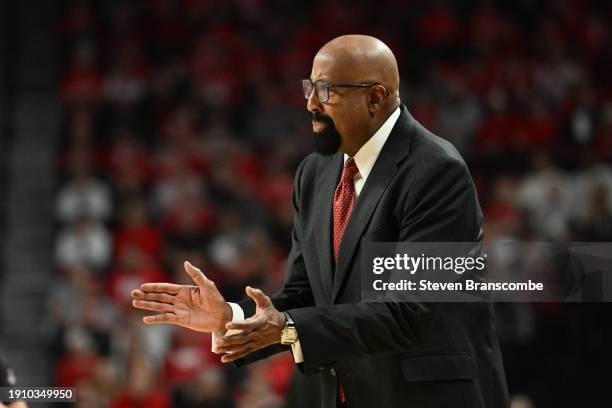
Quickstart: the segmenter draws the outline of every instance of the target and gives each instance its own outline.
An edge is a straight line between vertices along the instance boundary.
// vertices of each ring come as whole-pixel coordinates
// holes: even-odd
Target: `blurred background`
[[[607,0],[427,1],[293,1],[269,0],[21,1],[0,5],[0,255],[0,344],[22,385],[76,386],[80,407],[315,407],[312,382],[298,376],[292,383],[293,365],[289,352],[241,370],[222,364],[210,350],[210,336],[168,326],[144,327],[142,313],[130,307],[129,291],[145,281],[189,282],[181,266],[186,259],[203,268],[230,301],[241,300],[246,283],[273,293],[281,284],[290,243],[292,177],[299,161],[310,152],[310,125],[299,79],[309,77],[312,57],[323,44],[340,34],[360,33],[378,36],[394,50],[401,70],[401,99],[420,123],[455,144],[466,159],[476,183],[485,216],[485,240],[566,241],[612,241],[612,7]],[[611,308],[609,304],[537,304],[496,304],[499,335],[514,408],[610,406]]]

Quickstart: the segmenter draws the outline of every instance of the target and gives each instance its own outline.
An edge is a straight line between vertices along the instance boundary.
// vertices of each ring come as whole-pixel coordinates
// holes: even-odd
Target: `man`
[[[482,240],[482,216],[475,189],[465,163],[451,144],[426,131],[400,103],[398,67],[392,51],[377,38],[350,34],[330,41],[315,55],[310,78],[302,81],[308,109],[311,113],[316,153],[308,156],[297,169],[293,192],[294,224],[286,280],[282,291],[270,299],[258,289],[245,288],[251,300],[228,305],[211,280],[187,262],[184,268],[198,286],[148,283],[133,292],[134,306],[161,313],[143,318],[146,324],[171,323],[196,330],[214,333],[214,342],[223,362],[248,363],[291,348],[297,365],[305,375],[319,375],[322,395],[321,407],[496,407],[508,407],[508,397],[498,343],[496,338],[491,304],[360,303],[360,255],[366,242],[409,242],[442,241],[477,242]]]

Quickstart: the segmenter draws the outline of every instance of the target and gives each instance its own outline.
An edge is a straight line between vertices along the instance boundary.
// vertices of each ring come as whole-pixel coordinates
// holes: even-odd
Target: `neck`
[[[369,127],[364,133],[353,138],[350,139],[356,142],[344,147],[343,152],[349,156],[349,157],[353,157],[361,148],[381,127],[385,122],[397,108],[399,106],[399,102],[398,104],[379,112],[372,120]]]
[[[349,157],[353,157],[369,139],[372,135],[373,134],[368,134],[370,135],[364,135],[364,137],[360,138],[357,142],[350,145],[351,146],[346,146],[344,147],[343,152],[349,156]]]

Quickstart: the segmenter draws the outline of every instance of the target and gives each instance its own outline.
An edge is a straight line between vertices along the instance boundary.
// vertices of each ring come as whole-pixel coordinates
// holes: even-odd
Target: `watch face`
[[[297,340],[297,331],[295,328],[289,327],[290,328],[285,328],[281,333],[281,344],[292,344],[296,342]]]

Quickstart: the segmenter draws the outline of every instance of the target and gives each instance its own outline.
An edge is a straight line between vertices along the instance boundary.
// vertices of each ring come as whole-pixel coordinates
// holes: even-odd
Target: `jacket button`
[[[330,369],[330,373],[332,376],[336,376],[336,372],[334,368],[332,368]]]

